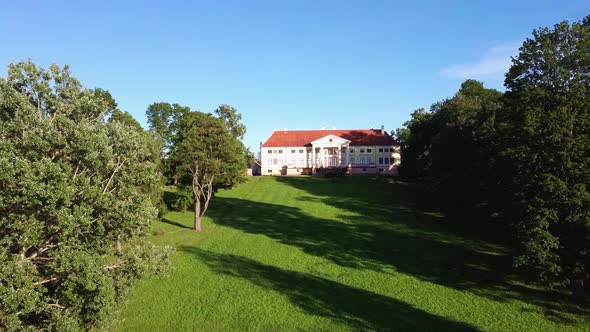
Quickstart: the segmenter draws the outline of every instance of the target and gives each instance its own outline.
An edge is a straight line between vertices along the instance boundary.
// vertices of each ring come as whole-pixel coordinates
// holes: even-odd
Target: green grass
[[[145,280],[133,289],[130,300],[122,309],[119,330],[127,331],[166,330],[240,331],[337,330],[430,330],[549,331],[590,330],[589,313],[569,304],[564,295],[520,284],[510,274],[510,260],[503,246],[450,218],[424,207],[425,198],[414,186],[383,177],[351,177],[330,179],[302,177],[256,177],[235,189],[221,192],[215,197],[205,220],[203,233],[191,232],[192,213],[172,212],[154,226],[153,243],[175,246],[179,251],[173,256],[174,270],[169,276]]]

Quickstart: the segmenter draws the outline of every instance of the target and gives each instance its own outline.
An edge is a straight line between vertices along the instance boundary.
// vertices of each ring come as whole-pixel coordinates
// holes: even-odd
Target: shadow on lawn
[[[284,244],[297,247],[309,254],[325,258],[345,267],[371,269],[387,273],[391,268],[420,279],[461,290],[466,290],[499,301],[516,299],[537,305],[548,318],[561,323],[575,323],[561,312],[583,313],[580,309],[567,303],[561,294],[514,285],[508,282],[511,260],[502,247],[478,240],[472,235],[460,230],[445,218],[425,212],[414,205],[415,193],[406,184],[366,178],[354,179],[330,179],[281,177],[276,180],[306,191],[315,196],[300,198],[309,201],[319,201],[353,213],[339,217],[348,223],[318,218],[304,213],[298,208],[231,198],[218,197],[208,214],[216,223],[254,234],[264,234]],[[375,186],[359,183],[367,179],[375,181]]]
[[[310,314],[324,316],[348,325],[354,329],[366,330],[370,329],[383,330],[426,330],[449,331],[474,331],[477,330],[463,323],[450,321],[444,318],[433,315],[391,298],[363,290],[343,285],[333,281],[303,273],[285,270],[272,266],[267,265],[239,256],[214,253],[191,247],[181,247],[180,250],[196,255],[200,261],[205,263],[213,272],[246,279],[255,284],[266,289],[271,289],[287,296],[291,302]]]
[[[166,223],[170,225],[182,228],[188,229],[192,229],[191,227],[184,225],[178,222],[164,217],[160,219],[161,222]]]
[[[367,246],[389,251],[384,262],[392,265],[400,272],[410,274],[418,278],[462,290],[466,290],[502,302],[515,299],[534,304],[542,307],[542,313],[552,320],[562,323],[575,323],[568,317],[563,315],[564,312],[589,315],[588,311],[573,305],[569,297],[562,292],[548,289],[537,289],[508,282],[516,276],[512,273],[510,253],[498,240],[498,234],[482,231],[482,225],[443,217],[428,212],[434,205],[419,186],[380,176],[368,177],[353,177],[327,179],[315,177],[275,177],[278,181],[307,192],[314,197],[302,197],[301,200],[318,200],[325,204],[351,212],[357,216],[344,215],[340,217],[369,234],[370,242]],[[396,225],[406,229],[401,231],[396,230]]]

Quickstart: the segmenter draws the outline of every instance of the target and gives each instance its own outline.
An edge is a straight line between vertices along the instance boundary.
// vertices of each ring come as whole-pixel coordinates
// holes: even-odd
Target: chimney
[[[381,132],[383,135],[384,131],[384,125],[381,125]]]

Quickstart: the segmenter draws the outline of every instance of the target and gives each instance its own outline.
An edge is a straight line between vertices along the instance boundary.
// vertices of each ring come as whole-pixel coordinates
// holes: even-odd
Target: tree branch
[[[124,157],[121,161],[118,157],[118,162],[103,190],[101,194],[105,194],[113,179],[115,175],[120,169],[123,165],[126,160]]]
[[[51,278],[39,281],[33,283],[34,286],[43,284],[59,280],[59,278],[57,277],[53,277]]]

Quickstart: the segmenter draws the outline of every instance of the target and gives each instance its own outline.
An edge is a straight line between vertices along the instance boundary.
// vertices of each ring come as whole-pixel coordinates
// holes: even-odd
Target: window
[[[366,161],[365,157],[360,157],[360,164],[363,165],[364,165]]]
[[[378,159],[378,163],[381,165],[385,164],[384,163],[384,158],[381,157]]]
[[[354,165],[355,163],[355,158],[354,157],[350,157],[350,163]]]
[[[350,148],[350,153],[354,153],[355,151],[355,149],[354,148]]]
[[[283,153],[283,150],[278,150],[278,153],[281,154]]]
[[[272,154],[272,150],[268,150],[268,152],[267,150],[268,154]]]
[[[299,158],[299,166],[304,166],[304,160],[305,162],[304,158]]]
[[[364,148],[360,148],[360,153],[365,153],[365,149]]]
[[[272,169],[270,169],[269,168],[268,173],[272,173]]]
[[[384,152],[388,152],[391,150],[389,148],[385,148],[384,151]]]
[[[370,157],[367,157],[367,164],[371,164],[373,161],[372,162],[372,157],[368,156]]]
[[[378,151],[378,152],[382,152],[385,150],[383,148],[379,148]]]
[[[293,156],[290,160],[290,164],[293,165],[295,165],[296,161],[296,158],[294,157]]]
[[[278,165],[283,165],[283,159],[282,158],[278,158]]]
[[[384,158],[384,163],[382,164],[386,165],[389,165],[389,158],[387,157]]]
[[[267,161],[267,165],[269,166],[273,165],[273,159],[272,158],[268,158]]]
[[[372,152],[372,148],[368,148],[366,149],[367,153],[371,153]]]
[[[292,149],[294,150],[291,150],[291,153],[294,154],[296,153],[296,150]]]
[[[273,165],[277,165],[277,160],[275,157],[273,160]]]

